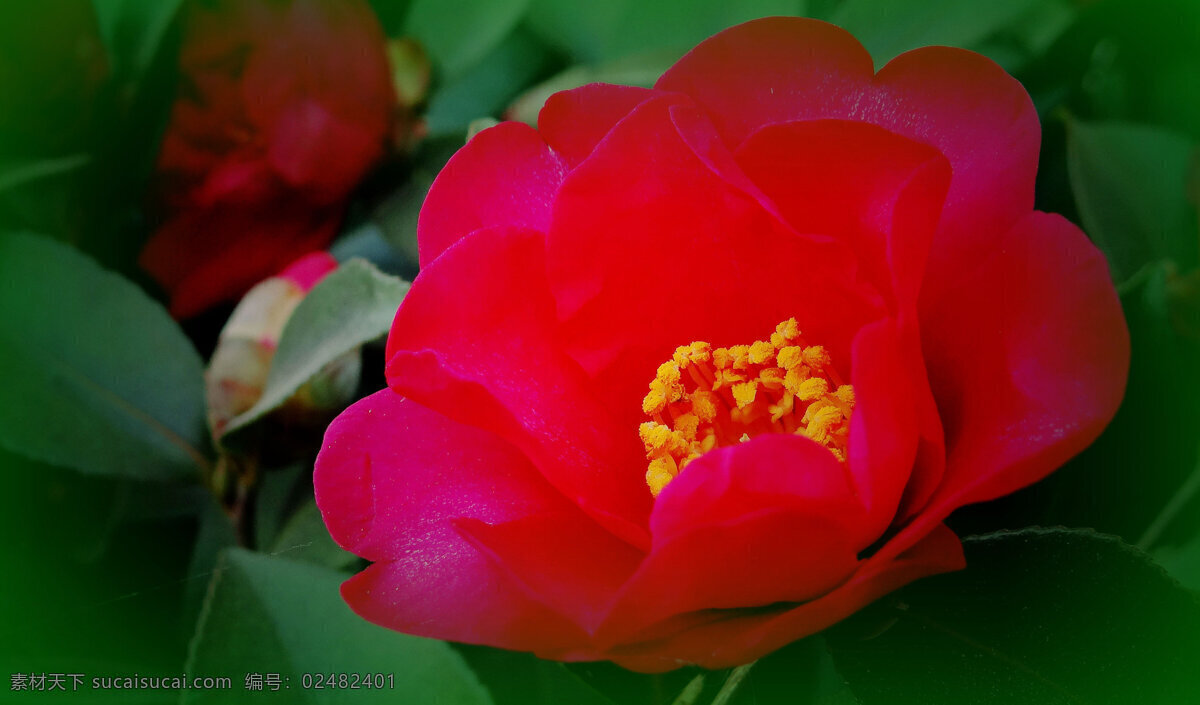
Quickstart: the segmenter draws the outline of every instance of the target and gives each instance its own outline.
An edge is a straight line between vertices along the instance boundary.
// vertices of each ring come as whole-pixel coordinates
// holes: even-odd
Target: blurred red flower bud
[[[184,318],[237,295],[298,256],[324,247],[334,236],[343,215],[346,197],[386,148],[395,101],[382,30],[368,5],[361,0],[289,0],[284,2],[222,0],[190,4],[180,60],[180,88],[157,162],[165,220],[142,252],[141,264],[169,292],[171,312]]]

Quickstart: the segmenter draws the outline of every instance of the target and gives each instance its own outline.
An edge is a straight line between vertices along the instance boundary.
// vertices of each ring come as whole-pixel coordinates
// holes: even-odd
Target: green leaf
[[[1015,75],[1043,56],[1054,43],[1077,19],[1079,8],[1069,0],[1044,0],[1036,3],[1020,16],[981,41],[972,41],[965,47],[983,54],[994,60],[1008,72]]]
[[[358,560],[356,556],[342,549],[334,542],[327,529],[315,501],[310,500],[294,513],[280,532],[272,548],[272,555],[284,555],[289,559],[313,563],[336,569],[348,568]]]
[[[226,436],[248,426],[284,403],[302,386],[328,364],[364,343],[387,334],[398,307],[410,285],[401,279],[383,274],[367,261],[355,259],[344,263],[315,286],[296,308],[283,330],[262,396],[253,407],[232,420],[227,427]]]
[[[1107,256],[1114,278],[1120,285],[1145,265],[1164,259],[1186,267],[1197,262],[1197,237],[1196,214],[1186,200],[1186,185],[1190,159],[1195,147],[1188,138],[1157,128],[1117,122],[1090,123],[1068,120],[1067,158],[1071,184],[1085,230]]]
[[[181,4],[181,0],[93,0],[101,33],[117,73],[127,75],[135,80],[141,76],[149,66]]]
[[[25,234],[0,235],[0,378],[4,379],[6,404],[0,405],[0,445],[37,460],[86,472],[153,480],[172,480],[193,477],[209,463],[199,449],[205,447],[203,365],[194,348],[162,306],[146,297],[137,287],[62,244]]]
[[[486,705],[492,701],[463,660],[448,644],[398,633],[373,625],[354,614],[339,596],[339,585],[348,575],[310,564],[298,563],[234,548],[224,552],[189,651],[187,673],[201,676],[228,675],[234,679],[232,691],[184,691],[183,703],[240,702],[257,694],[245,690],[245,674],[279,674],[280,691],[268,694],[295,703],[373,702],[451,705]],[[335,687],[339,674],[391,676],[393,687],[352,689]],[[334,687],[305,688],[305,674],[333,674]]]
[[[87,165],[92,160],[89,154],[75,154],[67,156],[43,159],[16,160],[0,163],[0,193],[41,180],[70,174]]]
[[[417,38],[425,47],[434,63],[448,76],[458,75],[496,47],[514,28],[527,9],[530,0],[414,0],[406,20],[406,34]]]
[[[447,82],[432,94],[425,117],[427,129],[432,136],[452,135],[462,140],[470,123],[480,117],[498,117],[510,101],[532,82],[546,75],[553,65],[553,55],[536,37],[518,28],[484,57],[452,80]]]
[[[340,262],[355,258],[365,259],[386,274],[395,274],[408,267],[405,255],[386,239],[384,230],[378,223],[368,220],[341,235],[329,249],[329,253]]]
[[[416,229],[421,208],[433,182],[448,161],[464,143],[462,132],[455,132],[436,139],[423,140],[413,158],[410,174],[394,191],[377,206],[370,219],[377,226],[384,241],[404,258],[409,267],[416,269],[419,259]]]
[[[413,0],[370,0],[370,4],[378,19],[386,36],[391,37],[398,37],[404,35],[405,23]]]
[[[614,0],[590,3],[564,3],[557,0],[534,0],[529,15],[531,25],[546,41],[556,44],[578,62],[593,63],[654,50],[672,50],[676,59],[702,40],[730,26],[763,16],[804,14],[807,3],[802,0],[750,0],[734,3],[723,0],[660,0],[656,3],[633,0]]]
[[[964,540],[968,568],[961,572],[924,579],[883,600],[825,633],[838,669],[862,703],[1079,703],[1186,702],[1200,690],[1200,673],[1194,668],[1200,655],[1200,604],[1139,552],[1115,538],[1085,530],[1029,529]]]
[[[878,68],[899,54],[914,48],[931,45],[967,47],[980,42],[993,33],[1011,26],[1036,7],[1041,0],[1014,0],[991,3],[963,3],[956,0],[846,0],[833,14],[831,21],[849,31],[866,47]]]

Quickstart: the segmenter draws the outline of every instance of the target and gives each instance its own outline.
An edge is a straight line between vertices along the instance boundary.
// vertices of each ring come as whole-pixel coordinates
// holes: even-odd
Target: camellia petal
[[[656,96],[656,91],[637,87],[602,84],[590,84],[578,88],[557,93],[548,98],[538,117],[538,132],[554,151],[572,169],[592,153],[596,146],[617,123],[642,103]]]
[[[779,321],[795,316],[803,329],[845,361],[854,327],[881,315],[879,294],[856,280],[850,249],[826,238],[812,239],[797,234],[753,196],[712,169],[716,162],[700,158],[676,125],[676,99],[666,95],[641,105],[607,136],[590,158],[567,177],[556,199],[555,217],[547,241],[548,267],[568,350],[596,380],[615,413],[638,414],[648,374],[679,345],[703,338],[718,345],[749,342],[770,332]],[[725,166],[737,169],[731,158]]]
[[[732,150],[754,131],[766,125],[790,121],[835,118],[853,119],[862,94],[869,89],[874,72],[871,57],[856,39],[847,32],[827,23],[799,18],[773,18],[748,22],[720,33],[699,44],[656,81],[655,89],[687,94],[709,113],[715,126]]]
[[[950,165],[939,151],[874,125],[846,120],[818,120],[771,124],[751,134],[737,151],[737,161],[750,179],[770,197],[786,220],[798,231],[834,235],[850,245],[864,271],[878,290],[893,299],[893,310],[915,306],[930,247],[938,225],[951,175]]]
[[[951,176],[949,164],[939,151],[871,124],[842,120],[812,120],[771,124],[756,131],[744,140],[736,155],[739,163],[754,182],[774,201],[785,218],[798,230],[831,233],[851,245],[861,266],[879,291],[887,293],[898,327],[891,345],[904,352],[901,362],[907,369],[895,373],[896,379],[905,379],[914,402],[901,414],[917,416],[920,435],[919,456],[910,475],[902,472],[896,482],[909,481],[907,489],[917,500],[942,476],[944,453],[941,424],[927,378],[920,345],[917,297],[925,275],[927,257],[940,221]],[[895,506],[890,502],[878,519],[888,519]],[[890,471],[879,470],[879,477],[888,477]]]
[[[645,560],[617,596],[613,609],[597,638],[604,642],[626,637],[672,616],[710,608],[763,607],[777,603],[806,601],[831,590],[848,577],[856,568],[858,551],[875,539],[865,532],[864,512],[839,462],[824,449],[805,438],[780,434],[766,435],[738,446],[716,450],[699,458],[661,493],[651,524],[653,545]]]
[[[661,672],[692,664],[714,669],[725,668],[749,662],[804,636],[812,634],[832,625],[880,597],[921,577],[961,569],[965,564],[959,539],[946,527],[937,525],[925,538],[898,556],[872,558],[864,561],[849,579],[823,596],[796,606],[785,605],[760,613],[727,613],[724,618],[710,619],[680,630],[668,637],[640,643],[633,643],[599,654],[577,653],[575,660],[590,660],[601,657],[609,658],[631,669],[646,672]]]
[[[590,514],[635,545],[646,543],[644,524],[651,500],[641,485],[640,448],[635,431],[628,434],[598,402],[583,371],[562,351],[557,338],[553,306],[546,283],[542,235],[527,229],[482,230],[460,241],[420,273],[396,317],[387,345],[387,377],[391,388],[459,422],[490,430],[526,452],[549,481]],[[463,270],[474,273],[466,282],[460,277]]]
[[[431,187],[418,221],[418,240],[421,265],[426,266],[460,239],[481,228],[503,226],[522,227],[544,232],[548,231],[553,198],[566,172],[559,158],[546,144],[536,131],[523,124],[510,122],[480,132],[448,162]]]
[[[944,515],[957,506],[996,497],[1037,481],[1091,443],[1112,417],[1124,393],[1130,353],[1128,333],[1104,258],[1079,229],[1059,216],[1031,212],[991,246],[992,250],[955,274],[956,285],[937,300],[923,301],[924,340],[933,384],[945,425],[948,458],[946,475],[926,512]]]
[[[749,22],[721,33],[697,46],[658,81],[655,88],[686,93],[707,110],[730,148],[736,148],[755,130],[774,123],[832,118],[868,122],[935,147],[949,160],[954,173],[940,230],[953,236],[985,239],[998,234],[1031,209],[1041,130],[1032,101],[1021,85],[987,57],[963,50],[943,47],[919,48],[896,58],[874,75],[872,58],[848,32],[819,21],[799,18],[771,18]],[[956,257],[954,241],[944,237],[934,256]]]
[[[876,537],[882,534],[892,520],[900,502],[917,456],[918,440],[918,404],[914,392],[924,380],[912,378],[901,356],[895,353],[902,347],[894,321],[884,319],[864,327],[856,338],[853,353],[853,375],[856,403],[850,429],[850,444],[847,463],[856,493],[866,510],[863,520]]]
[[[391,628],[477,643],[506,645],[515,640],[528,649],[550,649],[581,635],[568,619],[533,601],[459,532],[455,525],[465,520],[500,522],[533,515],[556,518],[559,532],[591,523],[549,487],[520,451],[483,430],[462,426],[387,389],[357,402],[331,425],[313,475],[317,501],[334,539],[344,548],[378,562],[344,586],[343,593],[353,608],[367,618]],[[411,439],[401,448],[392,441],[398,432]]]

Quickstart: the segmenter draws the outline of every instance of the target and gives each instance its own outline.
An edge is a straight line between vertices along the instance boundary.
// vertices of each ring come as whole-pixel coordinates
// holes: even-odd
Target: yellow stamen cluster
[[[655,497],[688,463],[713,448],[746,441],[762,433],[791,433],[804,435],[828,448],[840,460],[845,461],[850,419],[854,405],[853,386],[843,383],[823,346],[805,344],[795,318],[780,323],[768,341],[716,349],[702,340],[677,348],[671,360],[660,365],[642,405],[644,413],[653,420],[640,424],[639,432],[649,463],[645,479]]]

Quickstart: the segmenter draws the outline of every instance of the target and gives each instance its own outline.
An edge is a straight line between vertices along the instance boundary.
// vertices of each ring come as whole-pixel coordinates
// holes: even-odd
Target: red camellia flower
[[[182,318],[236,296],[301,255],[323,248],[337,232],[347,195],[382,152],[387,139],[394,100],[382,31],[374,14],[363,0],[227,0],[192,5],[181,55],[181,87],[162,146],[158,166],[168,218],[142,252],[141,263],[171,294],[171,313]]]
[[[387,346],[388,388],[352,406],[328,429],[315,476],[318,503],[337,542],[375,563],[343,585],[343,597],[366,620],[413,634],[520,649],[562,660],[608,659],[640,671],[737,665],[830,625],[906,582],[964,566],[959,540],[941,523],[955,507],[1000,496],[1040,479],[1095,439],[1120,403],[1128,364],[1128,335],[1104,259],[1081,231],[1061,217],[1032,211],[1040,127],[1030,98],[1018,83],[985,57],[957,49],[927,48],[903,54],[875,74],[870,56],[848,33],[820,21],[775,18],[743,24],[703,42],[666,73],[652,90],[596,84],[552,96],[534,128],[507,122],[476,135],[447,165],[430,192],[418,225],[423,269],[396,317]]]

